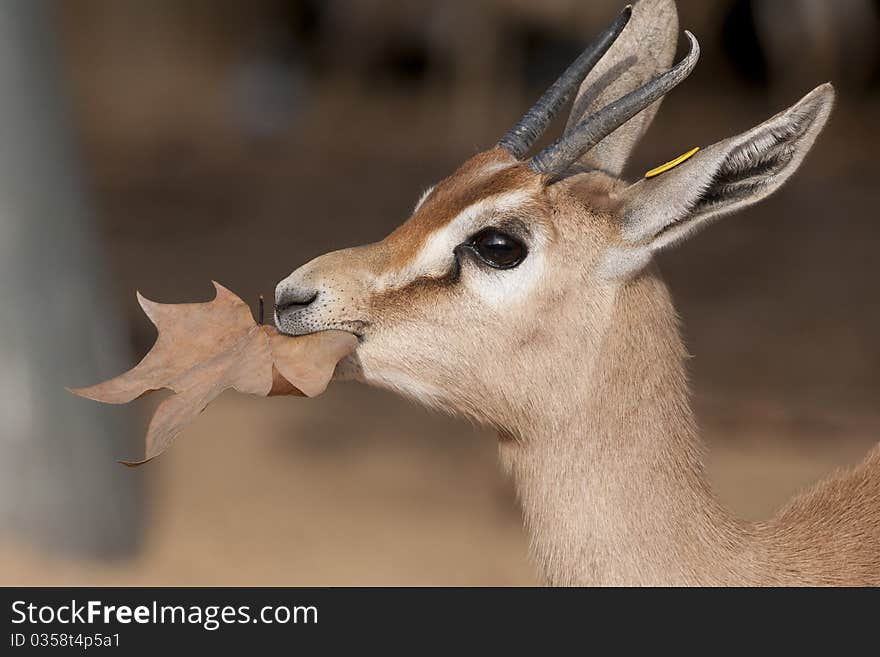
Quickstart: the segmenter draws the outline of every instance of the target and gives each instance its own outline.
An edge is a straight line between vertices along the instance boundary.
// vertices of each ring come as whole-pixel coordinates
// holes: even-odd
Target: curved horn
[[[698,61],[700,53],[699,43],[691,32],[684,31],[690,42],[690,50],[686,57],[674,67],[583,120],[567,135],[559,139],[536,155],[530,160],[530,168],[537,173],[556,174],[561,173],[604,138],[630,119],[666,94],[689,76]]]
[[[579,86],[591,70],[615,41],[629,21],[632,11],[631,5],[627,5],[615,20],[565,71],[511,130],[506,133],[499,142],[499,146],[505,149],[518,159],[522,158],[544,131],[562,106]]]

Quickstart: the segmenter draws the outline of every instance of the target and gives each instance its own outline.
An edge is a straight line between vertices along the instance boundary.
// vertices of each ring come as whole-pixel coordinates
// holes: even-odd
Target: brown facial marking
[[[382,309],[383,314],[390,315],[397,313],[404,315],[410,313],[418,301],[422,300],[426,303],[437,303],[439,294],[447,294],[454,293],[455,284],[458,280],[460,272],[457,264],[446,274],[438,278],[419,277],[400,287],[394,287],[375,293],[372,299],[373,306]]]
[[[502,149],[496,147],[478,154],[467,161],[449,177],[437,184],[416,213],[387,237],[382,243],[388,255],[388,266],[397,268],[403,266],[416,255],[426,236],[447,224],[469,206],[483,199],[508,191],[536,187],[541,184],[541,177]]]

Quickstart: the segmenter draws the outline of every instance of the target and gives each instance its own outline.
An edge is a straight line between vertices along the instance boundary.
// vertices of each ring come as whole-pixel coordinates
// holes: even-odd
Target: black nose
[[[295,289],[286,288],[281,293],[276,296],[275,309],[276,314],[286,314],[304,309],[316,301],[318,295],[318,291],[306,291]]]

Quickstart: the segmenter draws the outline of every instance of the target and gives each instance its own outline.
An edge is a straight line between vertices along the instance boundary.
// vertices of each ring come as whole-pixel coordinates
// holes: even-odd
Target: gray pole
[[[133,442],[138,429],[128,408],[102,406],[67,394],[63,387],[90,384],[126,369],[134,362],[123,339],[124,328],[109,295],[102,253],[78,174],[80,169],[73,148],[69,114],[59,68],[52,2],[41,0],[3,0],[0,4],[0,532],[18,534],[52,550],[93,555],[126,554],[137,545],[141,523],[139,474],[115,463],[114,458],[138,452]]]

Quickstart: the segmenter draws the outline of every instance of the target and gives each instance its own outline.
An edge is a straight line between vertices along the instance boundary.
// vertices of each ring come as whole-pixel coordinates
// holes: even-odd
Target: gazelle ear
[[[796,104],[756,127],[738,136],[724,140],[700,151],[682,163],[655,177],[645,178],[624,190],[619,197],[620,243],[608,252],[603,268],[608,275],[618,277],[635,273],[649,261],[653,252],[682,240],[715,218],[748,206],[768,196],[777,189],[795,172],[827,121],[836,95],[831,84],[824,84],[813,90]]]
[[[565,133],[570,133],[581,120],[648,82],[672,66],[678,40],[678,16],[674,0],[640,0],[634,4],[629,22],[618,38],[581,84],[567,123]],[[635,146],[647,130],[660,106],[662,98],[638,114],[609,135],[582,157],[579,164],[588,168],[601,170],[615,177],[620,176],[626,162]]]

